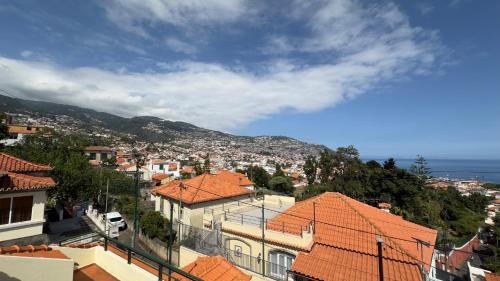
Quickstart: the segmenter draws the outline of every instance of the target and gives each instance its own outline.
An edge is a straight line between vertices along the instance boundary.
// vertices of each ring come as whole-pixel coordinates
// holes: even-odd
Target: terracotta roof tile
[[[106,271],[99,266],[94,263],[93,263],[78,269],[74,271],[73,281],[89,281],[93,280],[98,281],[118,281],[120,280],[116,278]]]
[[[159,181],[163,180],[164,179],[169,178],[169,175],[162,173],[155,173],[154,175],[153,173],[152,180]]]
[[[490,273],[486,272],[485,275],[485,280],[488,281],[500,281],[500,275],[498,274]]]
[[[434,244],[437,235],[436,231],[404,220],[400,217],[357,201],[339,193],[328,192],[313,198],[299,202],[267,223],[267,228],[282,231],[283,223],[285,232],[299,235],[304,228],[313,223],[313,203],[315,203],[316,219],[316,231],[314,237],[314,245],[310,254],[298,256],[293,267],[294,271],[304,274],[308,273],[319,276],[336,276],[339,270],[347,274],[354,274],[350,268],[331,267],[324,272],[319,271],[315,266],[308,266],[309,262],[302,262],[302,259],[311,259],[315,257],[321,257],[327,251],[324,247],[330,248],[329,255],[352,255],[348,257],[345,256],[345,260],[367,266],[368,271],[371,267],[367,265],[368,257],[378,257],[376,238],[377,234],[384,237],[384,248],[383,255],[386,260],[391,260],[389,271],[399,272],[401,268],[395,266],[400,263],[409,264],[414,267],[419,268],[421,251],[416,247],[415,238]],[[433,247],[424,247],[423,252],[424,260],[427,270],[432,259]],[[421,280],[421,278],[411,279],[401,276],[401,280]],[[370,272],[376,274],[377,267]],[[323,279],[327,280],[338,280],[336,279]],[[319,246],[319,250],[315,250]]]
[[[36,164],[28,161],[23,160],[19,158],[0,152],[0,171],[17,172],[44,172],[49,171],[53,168],[47,165]]]
[[[0,247],[0,255],[19,256],[28,257],[51,258],[66,259],[70,259],[68,257],[58,250],[54,250],[46,245],[38,245],[36,246],[32,245],[22,246],[16,245],[12,245],[14,246]]]
[[[189,264],[182,268],[182,270],[193,275],[198,277],[206,281],[249,281],[253,276],[244,273],[221,256],[213,256],[211,257],[199,257],[193,262]],[[175,277],[180,277],[179,279],[183,281],[188,279],[179,275]]]
[[[210,201],[253,193],[253,191],[248,189],[224,180],[216,175],[204,174],[193,178],[182,181],[182,199],[181,196],[181,180],[176,180],[152,190],[153,193],[168,197],[177,200],[181,199],[183,203],[190,204]]]
[[[112,151],[111,148],[104,146],[89,146],[85,148],[84,151],[93,152],[110,152]]]
[[[6,175],[0,176],[0,192],[20,191],[24,191],[46,189],[52,187],[56,184],[53,179],[49,177],[43,177],[33,176],[8,172]]]
[[[255,184],[251,181],[243,174],[226,170],[222,170],[217,173],[218,177],[223,180],[228,182],[242,186],[250,185],[254,185]]]

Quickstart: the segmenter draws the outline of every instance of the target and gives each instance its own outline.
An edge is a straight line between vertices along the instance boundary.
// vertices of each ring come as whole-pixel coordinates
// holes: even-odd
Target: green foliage
[[[276,176],[270,179],[269,182],[269,188],[274,191],[287,194],[292,194],[294,189],[291,179],[287,177],[283,176]]]
[[[500,190],[500,184],[492,183],[485,183],[484,182],[483,187],[487,189],[491,189]]]
[[[408,220],[440,230],[448,228],[451,241],[466,237],[476,233],[485,216],[484,208],[491,198],[476,194],[467,197],[461,196],[459,192],[452,188],[445,190],[436,190],[425,185],[424,177],[396,167],[396,162],[391,158],[385,161],[383,167],[375,161],[362,162],[356,149],[352,146],[345,148],[339,148],[334,151],[323,151],[318,162],[318,166],[321,170],[319,174],[320,184],[308,185],[297,200],[303,200],[327,191],[339,192],[358,200],[372,199],[364,202],[386,202],[391,203],[392,207],[391,211],[396,214],[401,215]],[[419,169],[425,172],[427,169]]]
[[[3,122],[6,118],[6,115],[4,113],[0,113],[0,140],[8,137],[8,126],[3,123]]]
[[[169,221],[160,214],[160,212],[154,211],[148,211],[141,217],[139,223],[139,227],[149,238],[153,238],[157,237],[161,239],[165,238],[167,233],[168,233],[168,229]]]
[[[304,165],[304,173],[306,174],[306,178],[309,185],[313,184],[315,182],[317,174],[317,165],[318,165],[317,161],[315,157],[310,156],[310,157],[307,158]]]
[[[275,166],[275,174],[274,172],[273,177],[284,177],[285,175],[280,164],[278,163],[276,163]]]
[[[90,165],[87,158],[83,154],[83,149],[92,143],[87,137],[82,135],[65,135],[57,133],[53,133],[49,135],[37,134],[26,137],[22,142],[10,147],[4,148],[5,152],[19,157],[23,159],[37,163],[49,164],[54,169],[48,173],[56,182],[56,187],[50,191],[50,195],[54,197],[58,203],[69,203],[82,200],[92,200],[95,202],[100,189],[105,191],[105,182],[109,177],[110,183],[110,194],[119,194],[130,193],[132,183],[131,179],[120,173],[112,170],[95,168]]]
[[[195,163],[193,168],[197,176],[202,174],[204,173],[204,169],[202,168],[200,163],[198,161],[196,162]]]
[[[120,195],[116,201],[115,206],[118,212],[119,212],[123,215],[126,215],[127,217],[131,217],[134,215],[135,201],[135,197],[128,195]],[[139,218],[144,212],[144,206],[143,206],[141,198],[138,198],[138,213],[137,211]]]
[[[414,164],[412,164],[410,168],[410,172],[419,176],[421,176],[426,177],[431,171],[427,164],[427,162],[424,158],[423,156],[419,155],[418,154]]]
[[[269,173],[266,170],[261,167],[257,166],[249,166],[246,172],[246,173],[249,177],[249,179],[255,183],[256,187],[263,187],[265,188],[270,186],[268,184],[270,177]]]

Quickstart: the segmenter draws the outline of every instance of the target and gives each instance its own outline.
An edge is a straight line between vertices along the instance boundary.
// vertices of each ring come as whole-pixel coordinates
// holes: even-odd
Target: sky
[[[500,159],[500,1],[489,0],[393,1],[356,1],[352,0],[310,1],[219,0],[39,1],[0,1],[0,88],[14,97],[75,105],[128,117],[143,115],[188,122],[202,127],[242,135],[283,135],[332,147],[354,145],[364,158],[411,157],[420,154],[428,158],[459,159]]]

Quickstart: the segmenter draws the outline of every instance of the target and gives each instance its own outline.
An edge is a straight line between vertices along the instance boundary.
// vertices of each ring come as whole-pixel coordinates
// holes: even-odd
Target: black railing
[[[208,230],[186,225],[182,225],[181,238],[181,246],[185,247],[208,256],[221,255],[225,257],[230,262],[239,267],[275,280],[283,281],[288,279],[288,268],[285,266],[277,264],[264,260],[260,257],[256,257],[252,256],[226,248],[225,241],[234,237],[227,236],[217,231]],[[265,271],[263,272],[262,262],[264,265]]]
[[[113,246],[124,254],[126,254],[128,264],[134,263],[134,260],[142,262],[150,266],[151,268],[157,270],[158,281],[167,280],[179,280],[179,277],[183,277],[195,281],[203,281],[202,279],[181,270],[175,266],[157,257],[132,247],[106,235],[101,232],[95,232],[96,235],[100,236],[104,243],[104,250],[109,251],[109,246]],[[77,239],[70,239],[72,238],[59,242],[60,245],[66,245],[76,243]]]

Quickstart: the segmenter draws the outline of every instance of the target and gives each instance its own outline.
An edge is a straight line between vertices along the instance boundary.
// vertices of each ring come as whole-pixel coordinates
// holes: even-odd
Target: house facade
[[[87,158],[88,158],[90,163],[94,165],[98,165],[102,163],[102,162],[115,156],[113,151],[111,148],[104,146],[89,146],[84,149],[84,153]]]
[[[381,244],[384,280],[403,280],[412,281],[435,280],[434,244],[437,236],[437,231],[406,221],[401,217],[357,201],[339,193],[328,192],[294,204],[287,205],[284,198],[264,198],[264,202],[254,202],[253,207],[232,211],[226,210],[212,230],[218,237],[211,247],[224,253],[228,260],[243,268],[276,280],[379,280],[380,276],[378,268],[379,261],[378,240]],[[194,249],[204,251],[210,244],[209,240],[200,242],[204,247]],[[206,232],[199,236],[199,231],[190,229],[194,236],[211,237]],[[271,199],[279,202],[271,203]],[[204,226],[209,229],[209,225]]]
[[[44,213],[46,198],[46,191],[55,185],[55,182],[49,177],[40,176],[44,173],[51,170],[50,166],[36,164],[20,159],[4,153],[0,153],[0,242],[15,239],[39,235],[43,233]]]
[[[240,184],[240,180],[234,182],[234,178],[226,173],[212,174],[205,173],[205,174],[186,180],[176,180],[151,190],[151,200],[155,202],[155,210],[163,214],[166,218],[170,218],[170,209],[173,208],[173,217],[181,223],[185,225],[192,225],[196,227],[202,228],[204,224],[212,222],[204,221],[204,214],[208,209],[223,210],[225,206],[229,206],[235,202],[251,202],[255,199],[254,191],[245,187]],[[245,181],[244,184],[250,183]]]

